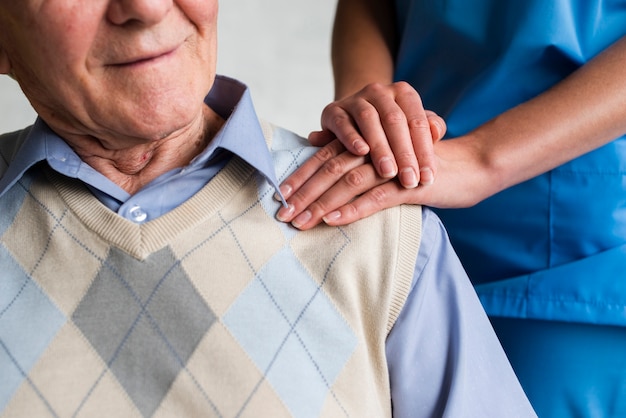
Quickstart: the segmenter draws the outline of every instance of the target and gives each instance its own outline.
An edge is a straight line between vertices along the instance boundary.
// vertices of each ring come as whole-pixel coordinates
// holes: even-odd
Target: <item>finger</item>
[[[292,194],[287,200],[288,205],[279,209],[277,215],[277,219],[284,222],[291,222],[294,218],[298,216],[314,202],[320,198],[349,172],[354,169],[360,166],[368,167],[364,164],[366,161],[366,157],[356,156],[348,152],[344,152],[339,155],[326,160],[313,174],[307,169],[305,175],[309,178],[298,187],[294,189]],[[345,199],[352,199],[356,194],[348,194]],[[320,219],[323,213],[318,216]]]
[[[406,116],[409,141],[404,138],[389,138],[399,167],[399,178],[402,185],[407,188],[416,188],[419,183],[429,184],[434,180],[433,173],[433,167],[436,163],[433,146],[433,141],[430,123],[420,97],[414,89],[409,84],[401,82],[394,86],[398,90],[396,101]],[[399,159],[403,155],[407,155],[406,160]]]
[[[288,200],[294,192],[295,192],[304,184],[329,160],[345,152],[345,148],[343,146],[338,140],[334,140],[325,146],[321,148],[310,158],[306,160],[303,164],[284,180],[280,186],[280,190],[284,198]]]
[[[412,148],[404,114],[396,102],[396,97],[395,85],[384,85],[375,83],[365,87],[355,95],[335,103],[345,111],[337,115],[336,122],[345,120],[341,116],[349,116],[351,122],[358,130],[369,146],[370,154],[379,175],[386,178],[394,178],[398,172],[397,156],[405,166],[411,166],[417,170],[417,162]],[[397,142],[396,151],[399,155],[395,155],[389,140]],[[330,116],[331,107],[327,109]]]
[[[399,167],[404,168],[411,167],[416,174],[417,163],[411,143],[404,113],[396,101],[396,94],[394,86],[386,86],[379,84],[371,84],[364,88],[361,93],[364,100],[351,102],[346,109],[354,118],[359,127],[360,131],[370,146],[370,152],[373,163],[379,175],[385,178],[394,178],[398,173]],[[413,181],[417,186],[417,180],[414,175]]]
[[[436,177],[438,166],[437,159],[434,152],[434,143],[442,139],[446,131],[446,125],[444,119],[431,111],[425,111],[430,134],[430,140],[422,137],[421,142],[414,142],[415,150],[420,167],[420,185],[430,185],[434,183]]]
[[[428,185],[434,183],[434,178],[436,163],[436,159],[433,146],[433,141],[430,124],[425,114],[409,118],[408,123],[412,144],[419,166],[418,182],[424,185]]]
[[[346,225],[369,216],[384,209],[399,205],[407,201],[407,195],[415,193],[419,189],[406,189],[397,182],[391,180],[372,189],[350,202],[329,213],[323,217],[323,222],[331,226],[337,226]]]
[[[339,103],[347,103],[347,100],[340,102],[334,102],[329,105],[323,110],[321,119],[322,129],[333,133],[346,148],[347,150],[356,155],[366,155],[370,150],[368,143],[362,137],[358,130],[358,126],[349,114]]]
[[[321,147],[329,144],[333,140],[337,138],[334,133],[328,130],[321,130],[319,131],[314,131],[309,134],[308,139],[309,143],[314,146]]]
[[[356,197],[369,190],[389,180],[379,177],[371,164],[364,164],[355,168],[345,175],[315,201],[310,204],[297,216],[291,221],[292,225],[297,228],[302,230],[309,229],[321,222],[324,216],[345,205]]]
[[[429,122],[431,131],[431,135],[434,142],[441,140],[445,135],[447,130],[447,126],[444,119],[438,115],[434,111],[426,110],[425,112]]]

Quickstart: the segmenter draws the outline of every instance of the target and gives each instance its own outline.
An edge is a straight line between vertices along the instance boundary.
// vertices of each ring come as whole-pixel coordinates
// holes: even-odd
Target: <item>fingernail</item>
[[[293,214],[295,210],[295,208],[292,204],[288,204],[288,206],[286,207],[282,207],[278,212],[276,216],[279,221],[284,222],[288,222]]]
[[[361,155],[367,154],[369,151],[369,147],[365,141],[358,139],[353,142],[353,146],[357,152]]]
[[[430,185],[434,183],[434,174],[431,168],[427,167],[420,169],[420,183],[423,185]]]
[[[285,199],[289,198],[292,192],[292,188],[290,185],[286,184],[279,187],[280,191]],[[277,193],[274,194],[274,199],[277,200],[281,200],[280,195]]]
[[[334,211],[330,213],[323,217],[323,221],[326,223],[331,223],[340,219],[341,217],[341,212],[339,211]]]
[[[294,227],[299,228],[300,228],[308,222],[312,217],[312,214],[308,209],[300,214],[291,222]]]
[[[380,170],[383,177],[390,178],[395,176],[396,174],[396,169],[391,158],[387,157],[385,157],[380,160]]]
[[[418,186],[417,176],[415,170],[412,168],[406,168],[401,171],[399,176],[401,184],[406,188],[414,188]]]

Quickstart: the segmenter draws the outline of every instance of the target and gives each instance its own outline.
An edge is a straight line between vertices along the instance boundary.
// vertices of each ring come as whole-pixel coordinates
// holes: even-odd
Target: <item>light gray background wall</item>
[[[248,84],[259,115],[263,118],[293,130],[305,136],[311,131],[319,128],[319,115],[322,109],[332,98],[332,80],[329,55],[331,26],[336,0],[221,0],[220,5],[219,32],[218,73],[233,76]],[[0,76],[0,132],[5,132],[26,126],[34,120],[34,113],[14,81],[5,76]]]

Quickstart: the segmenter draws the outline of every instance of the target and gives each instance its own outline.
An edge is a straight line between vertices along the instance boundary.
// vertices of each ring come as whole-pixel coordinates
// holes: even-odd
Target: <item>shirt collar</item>
[[[262,174],[278,192],[278,183],[274,168],[273,160],[266,144],[262,129],[255,111],[249,91],[244,84],[236,80],[222,76],[217,76],[214,85],[209,94],[205,99],[205,103],[216,112],[225,120],[225,124],[215,136],[207,148],[195,158],[191,165],[203,164],[206,160],[211,158],[217,149],[223,149],[229,151],[245,161]]]
[[[226,120],[224,125],[204,151],[190,163],[190,167],[199,166],[207,163],[218,149],[227,150],[240,157],[263,175],[280,194],[272,157],[269,151],[247,87],[243,83],[224,76],[217,76],[214,84],[204,102]],[[52,131],[42,119],[38,118],[0,181],[0,197],[22,177],[27,170],[40,161],[46,160],[56,170],[67,176],[81,178],[84,182],[89,180],[83,177],[85,172],[93,171],[92,175],[97,172],[79,159],[72,149],[57,135]]]
[[[50,131],[45,123],[39,117],[31,128],[20,148],[10,163],[5,173],[0,179],[0,197],[21,178],[27,170],[38,162],[46,159],[47,152],[46,147],[46,131]]]

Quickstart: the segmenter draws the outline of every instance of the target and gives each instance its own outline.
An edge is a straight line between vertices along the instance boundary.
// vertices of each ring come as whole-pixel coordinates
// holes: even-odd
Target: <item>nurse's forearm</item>
[[[626,36],[606,50],[569,77],[541,95],[497,117],[469,134],[465,139],[477,147],[482,165],[491,173],[490,178],[495,180],[493,193],[547,171],[601,146],[626,133],[626,78],[623,73],[626,66]]]
[[[392,83],[393,74],[395,43],[395,33],[394,2],[386,0],[339,0],[333,29],[332,48],[332,58],[335,82],[335,98],[340,99],[357,92],[367,84],[375,82],[386,84]]]

